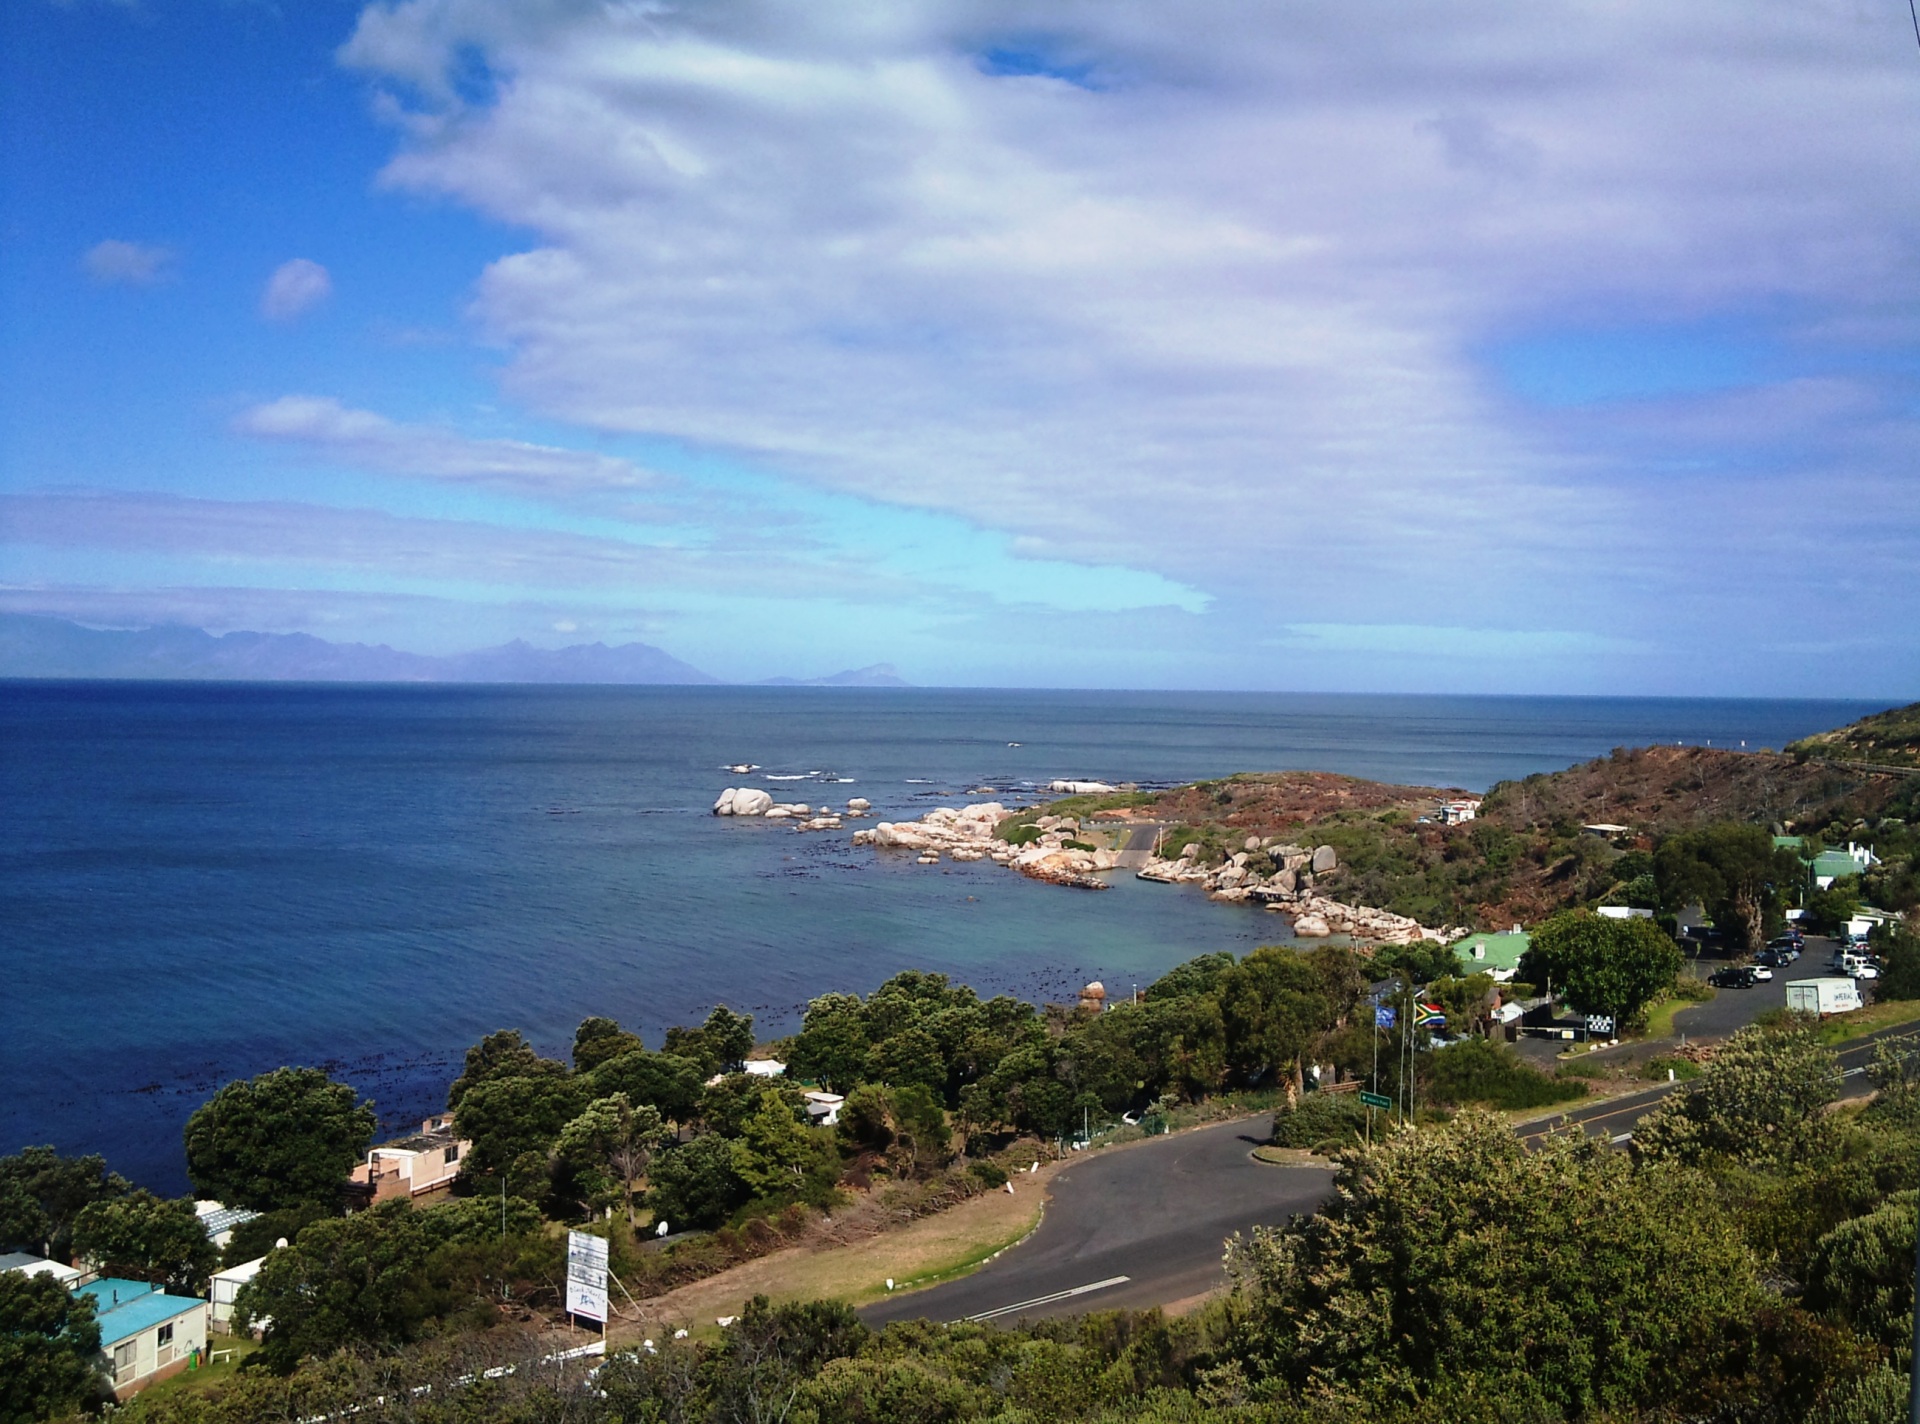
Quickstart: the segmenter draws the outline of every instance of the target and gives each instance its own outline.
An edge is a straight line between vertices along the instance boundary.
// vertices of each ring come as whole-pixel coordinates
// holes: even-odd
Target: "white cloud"
[[[1811,519],[1834,539],[1914,528],[1920,496],[1900,464],[1913,427],[1880,375],[1829,381],[1820,360],[1874,373],[1920,293],[1910,176],[1920,158],[1920,96],[1897,25],[1848,1],[1509,5],[1469,0],[1394,15],[1330,0],[1251,8],[1218,0],[1064,0],[1044,13],[1004,0],[807,7],[743,0],[696,6],[531,7],[502,0],[406,0],[367,7],[343,57],[412,96],[388,184],[451,197],[540,238],[481,275],[473,314],[509,351],[505,388],[549,417],[748,451],[764,464],[863,496],[953,513],[1058,560],[1150,570],[1283,626],[1630,631],[1710,616],[1758,623],[1788,577],[1803,600],[1824,592],[1813,567],[1755,558]],[[1740,391],[1590,418],[1526,410],[1476,354],[1516,332],[1756,317],[1784,325],[1810,370]],[[1773,466],[1756,478],[1721,436],[1745,406],[1778,439]],[[1920,562],[1875,561],[1888,610],[1920,601]],[[1874,506],[1807,508],[1806,491],[1835,475],[1878,492]],[[1034,64],[983,64],[994,47],[1030,50]],[[475,56],[492,67],[485,101],[470,100]]]
[[[332,293],[332,280],[327,268],[309,259],[295,258],[282,264],[272,273],[264,287],[260,301],[260,313],[269,320],[283,322],[294,320],[312,310]]]
[[[108,238],[96,244],[84,254],[81,266],[95,282],[105,285],[149,286],[166,278],[174,266],[177,254],[165,247]]]
[[[444,427],[399,423],[374,412],[347,407],[336,399],[306,395],[290,395],[246,409],[233,422],[235,430],[253,437],[297,445],[347,463],[384,472],[547,495],[634,490],[655,483],[655,477],[625,459],[514,440],[469,438]]]

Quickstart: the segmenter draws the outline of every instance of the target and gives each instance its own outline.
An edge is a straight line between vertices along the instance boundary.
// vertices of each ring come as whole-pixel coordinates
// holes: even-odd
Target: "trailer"
[[[1825,977],[1788,982],[1785,987],[1787,1008],[1791,1011],[1823,1016],[1854,1011],[1863,1006],[1858,985],[1852,978]]]

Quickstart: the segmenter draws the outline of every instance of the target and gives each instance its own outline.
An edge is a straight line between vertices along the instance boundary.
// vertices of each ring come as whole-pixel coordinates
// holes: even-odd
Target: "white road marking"
[[[1070,1298],[1124,1284],[1130,1280],[1129,1276],[1122,1275],[995,1309],[966,1317],[967,1321],[978,1322],[1058,1302]]]

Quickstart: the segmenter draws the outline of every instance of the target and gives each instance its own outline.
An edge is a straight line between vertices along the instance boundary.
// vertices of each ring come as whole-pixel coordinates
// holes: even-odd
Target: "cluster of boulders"
[[[1083,888],[1107,888],[1095,874],[1113,868],[1118,858],[1109,850],[1088,851],[1066,844],[1078,830],[1078,822],[1070,818],[1042,817],[1036,825],[1039,837],[1017,848],[996,836],[998,825],[1014,813],[996,801],[956,808],[939,806],[915,822],[883,822],[854,834],[853,844],[918,851],[921,863],[937,863],[942,854],[958,862],[991,859],[1036,879]]]
[[[1341,934],[1380,943],[1401,944],[1427,940],[1447,942],[1466,932],[1459,929],[1429,929],[1410,918],[1367,907],[1353,906],[1320,895],[1314,890],[1315,878],[1338,869],[1338,853],[1328,844],[1311,848],[1249,835],[1242,848],[1217,867],[1199,864],[1200,844],[1190,842],[1176,858],[1151,858],[1136,874],[1152,882],[1198,884],[1217,899],[1234,902],[1251,900],[1292,916],[1295,935],[1306,939]]]
[[[1118,788],[1107,783],[1095,781],[1063,780],[1050,782],[1049,791],[1056,795],[1107,795],[1115,793]]]
[[[711,813],[717,816],[745,816],[773,820],[794,820],[799,831],[837,830],[843,828],[843,819],[860,819],[870,813],[871,805],[867,799],[858,797],[848,800],[844,814],[825,806],[814,807],[804,803],[776,803],[769,793],[755,788],[726,788],[715,802]]]

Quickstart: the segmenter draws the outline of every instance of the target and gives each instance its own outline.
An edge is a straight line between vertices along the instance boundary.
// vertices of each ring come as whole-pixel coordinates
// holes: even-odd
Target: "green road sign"
[[[1385,1096],[1370,1092],[1362,1091],[1358,1095],[1362,1103],[1370,1107],[1381,1109],[1391,1109],[1394,1105],[1391,1099]]]

